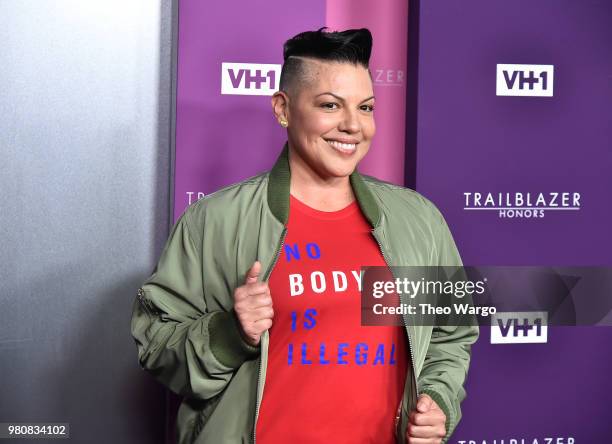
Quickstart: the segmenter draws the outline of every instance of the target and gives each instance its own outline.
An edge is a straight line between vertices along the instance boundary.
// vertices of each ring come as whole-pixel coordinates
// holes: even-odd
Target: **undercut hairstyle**
[[[309,31],[298,34],[285,42],[283,50],[284,63],[282,67],[279,85],[279,89],[283,91],[291,91],[296,85],[307,81],[308,70],[305,59],[309,58],[324,61],[329,61],[361,65],[368,70],[372,47],[372,36],[370,31],[366,28],[348,30],[336,32],[324,32],[325,26],[316,31]]]

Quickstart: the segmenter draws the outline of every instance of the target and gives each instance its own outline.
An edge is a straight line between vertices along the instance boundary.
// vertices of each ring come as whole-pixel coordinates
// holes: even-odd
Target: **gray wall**
[[[135,345],[129,332],[130,310],[140,283],[151,273],[168,233],[170,218],[170,173],[173,132],[173,81],[177,6],[172,0],[0,0],[0,280],[0,422],[21,421],[70,422],[72,443],[163,443],[165,430],[165,390],[138,366]]]

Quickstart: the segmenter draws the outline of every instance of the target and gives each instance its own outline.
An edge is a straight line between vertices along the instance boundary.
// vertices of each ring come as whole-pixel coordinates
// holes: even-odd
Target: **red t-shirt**
[[[356,201],[340,211],[326,212],[313,209],[291,196],[287,235],[280,255],[269,281],[275,315],[270,332],[269,357],[263,397],[256,429],[258,444],[368,443],[394,444],[395,418],[402,394],[409,360],[405,329],[397,326],[362,326],[359,281],[361,267],[368,265],[386,265],[367,221],[362,214]]]

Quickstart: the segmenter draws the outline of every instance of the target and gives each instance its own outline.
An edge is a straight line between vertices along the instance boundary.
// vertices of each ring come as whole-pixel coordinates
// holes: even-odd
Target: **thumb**
[[[249,269],[245,278],[245,284],[248,284],[257,282],[261,269],[261,264],[259,261],[255,261],[251,268]]]
[[[417,410],[421,413],[425,413],[430,410],[430,409],[432,405],[432,398],[427,395],[421,395],[419,398],[417,405]]]

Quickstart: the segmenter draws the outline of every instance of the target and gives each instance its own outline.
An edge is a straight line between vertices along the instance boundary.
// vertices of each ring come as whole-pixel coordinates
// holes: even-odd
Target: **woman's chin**
[[[332,177],[336,178],[347,177],[352,174],[356,167],[356,163],[354,162],[348,163],[344,162],[339,165],[329,165],[326,169],[327,174],[330,178]]]

